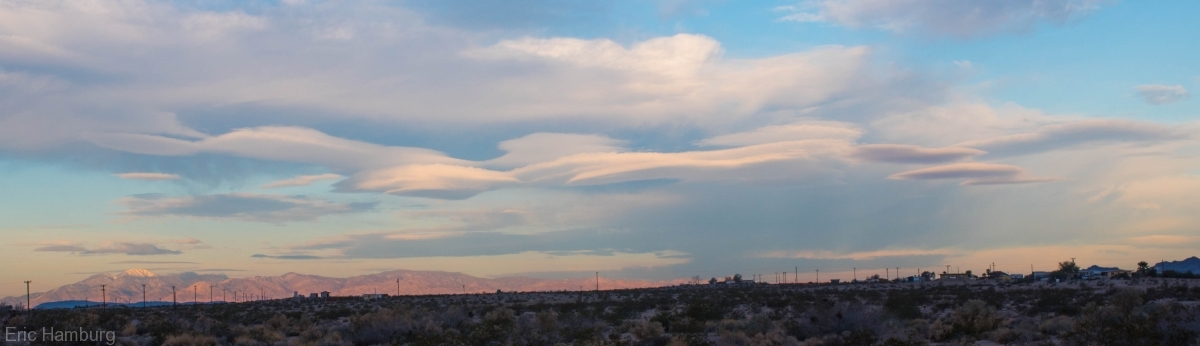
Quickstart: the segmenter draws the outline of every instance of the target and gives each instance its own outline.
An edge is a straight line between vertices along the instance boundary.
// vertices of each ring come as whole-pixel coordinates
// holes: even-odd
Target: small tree
[[[1074,278],[1079,273],[1080,269],[1073,261],[1064,261],[1059,263],[1059,269],[1053,272],[1052,276],[1059,279],[1065,279]]]
[[[733,278],[733,280],[734,282],[739,284],[742,282],[742,278],[741,274],[735,274]]]

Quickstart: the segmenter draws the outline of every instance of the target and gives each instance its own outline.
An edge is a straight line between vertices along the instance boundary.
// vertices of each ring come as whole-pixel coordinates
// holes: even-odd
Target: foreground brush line
[[[293,299],[243,303],[169,307],[41,310],[32,312],[0,311],[5,329],[108,330],[119,336],[116,344],[137,345],[457,345],[913,345],[986,343],[1043,345],[1194,345],[1200,343],[1200,281],[1152,279],[1030,284],[965,283],[961,284],[924,283],[835,285],[749,285],[732,287],[703,285],[593,292],[534,292],[394,297],[370,300],[359,298]]]

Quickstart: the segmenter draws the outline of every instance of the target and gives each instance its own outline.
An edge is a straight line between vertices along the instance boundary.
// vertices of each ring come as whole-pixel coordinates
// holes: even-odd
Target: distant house
[[[840,284],[840,279],[831,279],[830,282],[832,284]]]
[[[966,280],[970,279],[970,275],[965,273],[942,273],[940,280],[956,281],[961,280]]]
[[[1042,271],[1034,271],[1031,273],[1031,277],[1036,280],[1048,279],[1050,276],[1050,272]]]
[[[905,282],[918,282],[925,281],[925,277],[917,275],[913,275],[915,276],[909,276],[904,279]]]
[[[389,295],[383,294],[363,294],[362,297],[365,300],[372,300],[385,298]]]
[[[319,298],[319,294],[317,293],[310,293],[309,297],[313,299]]]
[[[330,292],[326,291],[322,291],[320,294],[320,297],[323,298],[330,298]]]
[[[294,291],[293,296],[294,299],[299,299],[304,297],[300,295],[299,295],[298,291]]]
[[[1081,274],[1092,277],[1105,278],[1110,278],[1119,275],[1124,274],[1128,275],[1132,273],[1131,271],[1127,270],[1123,270],[1116,267],[1102,267],[1095,265],[1093,265],[1081,271]]]
[[[983,279],[1003,281],[1007,281],[1013,279],[1010,275],[1004,272],[1000,271],[991,271],[986,273],[983,277]]]
[[[1010,278],[1016,280],[1023,279],[1025,275],[1021,274],[1009,274]]]

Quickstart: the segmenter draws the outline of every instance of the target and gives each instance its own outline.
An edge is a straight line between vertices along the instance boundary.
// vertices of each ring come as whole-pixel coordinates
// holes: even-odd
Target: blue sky
[[[345,276],[399,268],[458,271],[481,276],[583,276],[598,270],[614,277],[660,279],[765,274],[797,267],[848,277],[850,269],[983,268],[988,264],[1015,271],[1076,257],[1087,263],[1128,267],[1137,261],[1195,255],[1200,190],[1195,91],[1200,88],[1195,1],[1144,2],[1084,0],[994,2],[838,0],[762,2],[708,1],[569,1],[243,2],[131,1],[0,3],[0,247],[4,264],[0,294],[16,294],[23,279],[55,286],[93,274],[139,267],[161,272],[224,272],[230,275],[275,275],[290,271]]]

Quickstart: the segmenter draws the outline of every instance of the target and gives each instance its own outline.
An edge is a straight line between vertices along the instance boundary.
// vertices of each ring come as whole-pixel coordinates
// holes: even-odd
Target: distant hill
[[[1180,261],[1171,261],[1152,264],[1155,269],[1164,270],[1172,270],[1183,273],[1190,271],[1196,274],[1200,274],[1200,259],[1194,256]]]
[[[304,295],[326,291],[336,296],[359,295],[367,293],[396,294],[398,281],[401,295],[475,293],[502,291],[545,291],[595,289],[595,279],[590,277],[573,279],[552,280],[521,277],[510,277],[489,279],[451,272],[398,270],[346,278],[337,278],[291,273],[275,276],[262,276],[232,279],[222,274],[198,274],[189,272],[171,275],[158,275],[142,269],[132,269],[114,276],[106,273],[92,276],[74,284],[70,284],[47,291],[31,294],[31,305],[40,308],[66,308],[85,304],[94,305],[101,301],[101,285],[105,285],[106,299],[109,304],[139,305],[142,300],[142,285],[145,285],[146,299],[151,302],[172,303],[172,286],[174,286],[178,303],[209,302],[210,286],[213,301],[229,300],[235,301],[235,291],[239,297],[249,293],[257,297],[262,294],[269,298],[292,297],[294,291]],[[616,289],[667,286],[681,283],[685,280],[660,281],[622,280],[600,278],[600,289]],[[25,305],[25,295],[1,298],[0,303],[12,305]]]

